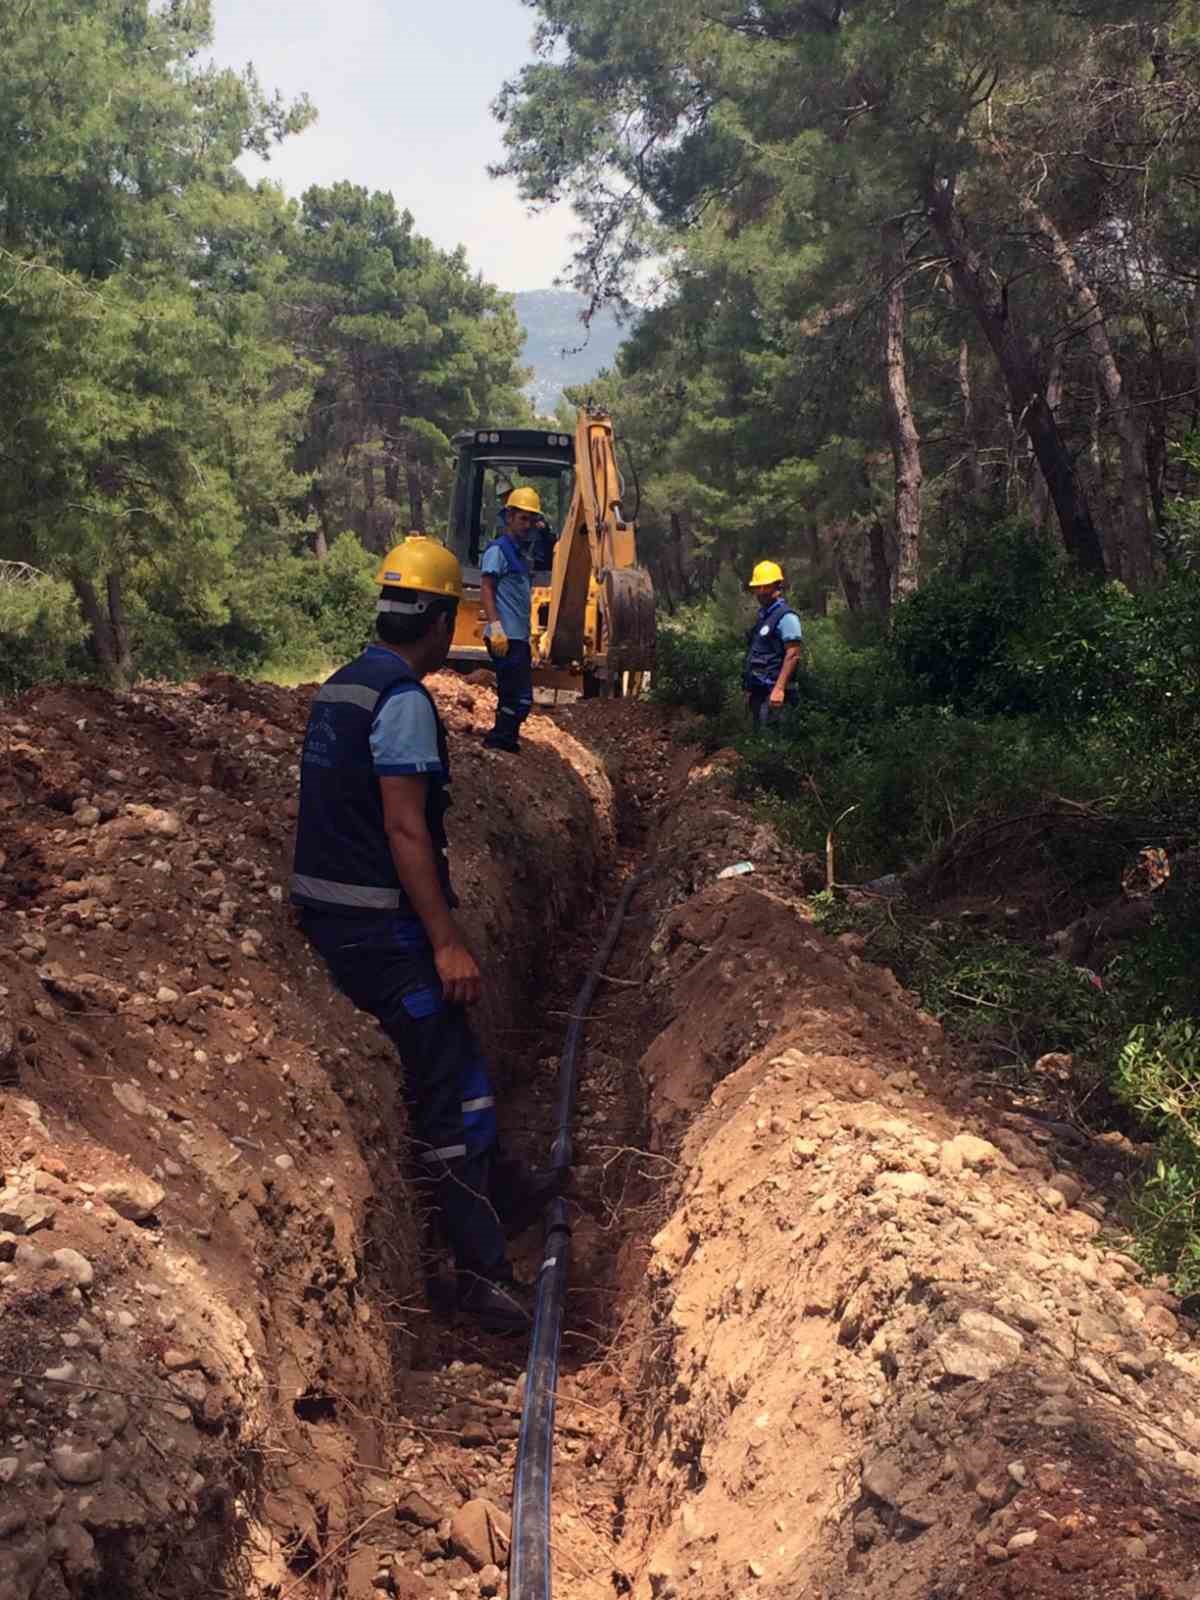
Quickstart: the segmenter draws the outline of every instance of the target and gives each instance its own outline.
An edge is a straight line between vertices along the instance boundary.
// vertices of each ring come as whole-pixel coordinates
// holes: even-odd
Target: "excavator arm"
[[[637,565],[636,527],[626,519],[622,505],[622,485],[616,458],[612,420],[607,412],[581,407],[574,437],[574,486],[567,518],[556,544],[549,616],[542,644],[545,660],[562,667],[583,660],[586,671],[614,682],[620,673],[648,671],[653,665],[656,634],[653,587],[648,573]],[[588,638],[588,609],[594,583],[597,609],[597,636],[594,642]]]

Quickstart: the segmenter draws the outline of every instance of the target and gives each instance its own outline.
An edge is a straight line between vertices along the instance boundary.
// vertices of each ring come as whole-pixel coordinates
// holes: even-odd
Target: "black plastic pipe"
[[[539,1274],[515,1474],[509,1600],[551,1600],[552,1582],[550,1516],[555,1412],[561,1333],[569,1273],[571,1234],[565,1202],[557,1198],[547,1211],[544,1252]],[[577,1095],[578,1067],[588,1013],[619,938],[630,903],[645,875],[631,879],[624,889],[596,957],[576,999],[559,1064],[557,1125],[552,1151],[552,1167],[564,1172],[572,1165],[571,1127]]]

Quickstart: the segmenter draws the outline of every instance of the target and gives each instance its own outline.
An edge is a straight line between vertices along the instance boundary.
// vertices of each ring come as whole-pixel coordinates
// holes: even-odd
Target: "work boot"
[[[512,1279],[489,1277],[461,1270],[457,1276],[459,1311],[477,1322],[484,1331],[504,1335],[520,1335],[528,1332],[532,1322],[529,1289]]]
[[[484,737],[483,744],[484,748],[504,751],[508,753],[519,754],[521,746],[516,739],[511,740],[495,734],[490,733]]]
[[[470,1271],[487,1280],[503,1281],[510,1276],[503,1227],[489,1193],[491,1177],[491,1152],[484,1152],[473,1156],[457,1158],[445,1163],[432,1184],[443,1229],[453,1250],[461,1281]]]
[[[489,1179],[489,1196],[508,1238],[512,1238],[523,1232],[538,1220],[552,1201],[560,1196],[565,1186],[566,1170],[553,1168],[545,1169],[530,1168],[522,1159],[493,1152]]]

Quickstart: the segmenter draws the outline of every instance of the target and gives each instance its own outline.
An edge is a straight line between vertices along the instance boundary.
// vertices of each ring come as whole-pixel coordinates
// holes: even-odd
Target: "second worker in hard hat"
[[[533,698],[530,632],[532,589],[530,543],[536,522],[541,516],[540,496],[532,487],[519,487],[509,494],[505,508],[505,530],[486,550],[481,566],[481,600],[485,616],[484,642],[495,665],[497,684],[497,709],[494,727],[484,740],[485,747],[518,753],[521,726],[532,710]]]
[[[380,569],[375,642],[330,678],[315,695],[303,748],[292,900],[300,909],[302,926],[339,986],[359,1008],[375,1016],[397,1048],[422,1181],[432,1193],[455,1254],[460,1307],[494,1330],[521,1330],[529,1321],[509,1269],[504,1233],[532,1220],[553,1192],[554,1179],[536,1177],[498,1154],[495,1104],[487,1067],[464,1008],[479,998],[482,974],[455,920],[445,823],[450,775],[447,735],[423,678],[445,664],[462,589],[461,567],[452,553],[433,540],[413,535],[387,554]]]
[[[786,705],[795,703],[798,687],[795,677],[802,653],[802,626],[799,617],[784,597],[784,573],[776,561],[764,560],[756,564],[748,585],[759,601],[759,614],[747,637],[747,650],[743,678],[752,723],[756,730],[766,729],[776,721]]]

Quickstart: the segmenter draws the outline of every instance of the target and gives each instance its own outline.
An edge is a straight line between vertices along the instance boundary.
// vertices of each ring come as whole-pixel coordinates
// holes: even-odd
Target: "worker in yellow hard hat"
[[[300,798],[291,899],[300,908],[301,924],[339,986],[359,1008],[375,1016],[398,1050],[422,1184],[431,1192],[455,1253],[460,1307],[491,1329],[522,1330],[529,1320],[508,1264],[504,1225],[532,1219],[553,1193],[553,1185],[499,1158],[495,1104],[487,1066],[465,1012],[481,993],[481,972],[454,917],[445,818],[450,768],[447,735],[424,679],[447,661],[462,591],[462,572],[455,555],[434,540],[413,534],[392,550],[379,567],[375,641],[317,690],[302,753]]]
[[[749,632],[743,682],[753,727],[764,731],[775,723],[786,705],[795,702],[797,687],[794,677],[800,662],[802,647],[802,627],[799,617],[783,596],[784,575],[779,563],[765,559],[754,566],[748,586],[759,601],[759,615]]]
[[[481,564],[481,600],[486,620],[483,639],[495,666],[497,682],[497,708],[494,727],[484,740],[485,747],[518,754],[520,729],[532,709],[533,699],[530,630],[532,591],[531,541],[536,520],[541,517],[540,495],[531,487],[518,487],[508,495],[504,510],[505,531],[488,547]]]

